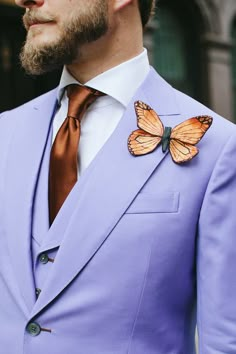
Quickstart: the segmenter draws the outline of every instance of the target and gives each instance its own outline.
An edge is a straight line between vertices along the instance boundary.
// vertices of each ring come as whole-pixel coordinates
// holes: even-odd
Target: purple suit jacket
[[[135,94],[117,128],[77,183],[64,204],[49,232],[53,236],[63,233],[63,240],[55,262],[40,296],[36,302],[31,257],[32,208],[34,203],[35,189],[56,100],[56,90],[52,91],[16,109],[2,114],[0,120],[0,335],[0,354],[194,354],[194,330],[197,322],[199,334],[199,354],[236,354],[236,130],[235,126],[187,96],[173,89],[152,69],[148,77]],[[140,157],[134,157],[128,152],[127,139],[130,133],[138,127],[134,107],[135,100],[141,100],[151,106],[160,116],[165,126],[174,126],[192,116],[207,114],[213,116],[213,125],[198,145],[201,153],[185,165],[175,165],[168,152],[164,153],[160,147],[150,154]],[[52,329],[52,333],[42,332],[33,338],[26,330],[26,325],[33,320],[43,327]],[[54,246],[46,237],[40,251],[46,251]]]

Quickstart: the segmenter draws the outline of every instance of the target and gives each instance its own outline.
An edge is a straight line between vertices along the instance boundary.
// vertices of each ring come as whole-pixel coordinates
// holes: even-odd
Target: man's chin
[[[44,32],[46,31],[43,31],[39,28],[34,28],[28,32],[27,38],[25,44],[26,46],[30,46],[36,50],[38,49],[41,50],[41,48],[46,47],[50,47],[57,46],[57,44],[58,38],[55,38],[55,34],[54,36],[49,36],[51,35]]]
[[[23,48],[20,55],[21,64],[26,73],[33,76],[37,76],[56,70],[68,62],[72,62],[72,58],[69,55],[68,51],[64,46],[60,46],[60,43],[46,43],[42,41],[41,43],[37,40],[28,39]]]

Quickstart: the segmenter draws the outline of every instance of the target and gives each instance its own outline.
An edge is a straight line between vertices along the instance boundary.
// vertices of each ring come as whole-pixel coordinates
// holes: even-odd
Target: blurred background
[[[158,0],[157,5],[156,15],[148,25],[145,35],[145,45],[148,50],[151,63],[163,77],[175,87],[197,99],[228,119],[236,122],[236,0]],[[19,51],[24,41],[25,32],[21,23],[22,11],[14,5],[14,0],[0,0],[0,112],[17,106],[56,86],[60,76],[60,71],[37,78],[28,78],[20,66],[18,56]]]

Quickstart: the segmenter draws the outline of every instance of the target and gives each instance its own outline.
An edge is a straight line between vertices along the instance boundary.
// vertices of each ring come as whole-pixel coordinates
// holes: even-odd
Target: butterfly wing
[[[140,155],[144,155],[151,152],[158,146],[161,141],[161,137],[155,136],[151,134],[140,129],[131,133],[128,139],[128,148],[131,154],[134,155],[138,156]]]
[[[164,127],[159,117],[155,111],[149,106],[141,101],[136,101],[135,104],[135,109],[137,117],[137,124],[139,128],[150,134],[157,136],[162,137],[164,132]]]
[[[197,116],[199,117],[194,117],[187,120],[181,123],[172,129],[171,135],[171,139],[179,140],[179,141],[193,145],[197,144],[202,138],[211,125],[213,120],[213,118],[209,116]]]
[[[199,153],[197,152],[199,152],[197,147],[188,143],[185,143],[179,140],[171,139],[170,142],[169,148],[171,156],[174,162],[175,162],[178,164],[186,162],[190,160],[195,156]]]
[[[209,116],[198,116],[189,119],[181,123],[172,129],[170,140],[170,145],[169,147],[172,158],[177,164],[181,163],[186,162],[190,160],[198,154],[198,148],[194,146],[200,141],[206,132],[210,127],[212,123],[213,118]]]

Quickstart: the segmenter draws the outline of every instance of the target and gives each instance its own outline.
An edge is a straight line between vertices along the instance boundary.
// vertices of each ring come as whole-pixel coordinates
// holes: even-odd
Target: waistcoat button
[[[42,264],[47,264],[49,260],[49,258],[47,254],[45,253],[44,253],[40,255],[39,260]]]
[[[32,322],[28,324],[26,328],[27,332],[32,336],[38,336],[40,334],[41,330],[41,328],[38,323],[34,322]]]

